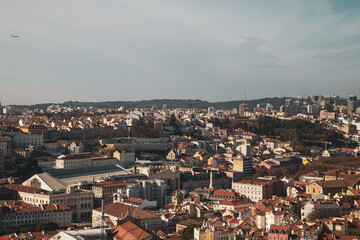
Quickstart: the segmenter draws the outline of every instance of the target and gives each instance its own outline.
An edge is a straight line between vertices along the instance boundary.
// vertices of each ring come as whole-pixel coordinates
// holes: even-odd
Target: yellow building
[[[194,228],[194,240],[231,240],[235,239],[235,232],[233,229],[225,227],[218,228],[214,227],[197,227],[199,228]]]
[[[197,152],[192,156],[195,158],[197,158],[201,161],[203,161],[203,157],[199,151]]]
[[[234,171],[238,171],[243,173],[243,175],[247,176],[251,176],[253,173],[253,166],[252,159],[250,158],[244,158],[240,156],[241,157],[235,158],[233,160],[233,169]]]
[[[306,165],[311,163],[309,160],[305,159],[303,159],[302,162],[303,165]]]

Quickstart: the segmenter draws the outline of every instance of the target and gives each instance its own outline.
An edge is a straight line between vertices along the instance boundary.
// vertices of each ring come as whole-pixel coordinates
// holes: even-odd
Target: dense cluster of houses
[[[14,233],[3,235],[0,239],[80,239],[89,239],[104,236],[115,239],[182,239],[188,237],[198,240],[213,239],[262,239],[277,240],[300,239],[359,239],[360,233],[360,169],[342,169],[308,172],[297,178],[290,176],[259,176],[256,172],[274,170],[289,167],[296,168],[313,163],[320,157],[295,151],[295,145],[289,141],[282,141],[276,136],[262,136],[240,129],[233,130],[223,129],[214,122],[214,118],[233,118],[241,113],[242,117],[236,119],[251,124],[259,114],[285,117],[268,105],[260,105],[252,113],[242,106],[237,110],[155,108],[147,109],[123,109],[69,108],[51,106],[44,110],[25,110],[18,114],[7,114],[2,116],[0,130],[0,168],[2,175],[0,190],[0,228],[4,229],[8,226],[17,227],[39,223],[55,222],[58,227],[57,231],[26,233]],[[357,115],[339,114],[335,119],[322,113],[319,118],[330,129],[336,129],[355,141],[358,133]],[[88,132],[101,132],[107,129],[118,130],[123,136],[93,139],[58,139],[59,133],[68,132],[84,136]],[[11,175],[18,164],[25,164],[29,159],[36,159],[43,172],[35,173],[27,179]],[[358,157],[359,148],[327,148],[321,153],[322,157]],[[144,138],[130,137],[133,126],[143,126],[150,122],[160,135]],[[289,110],[293,103],[289,100],[288,116],[306,118],[303,112]],[[104,172],[101,178],[96,179],[95,172],[100,170]],[[109,174],[117,168],[122,174]],[[80,181],[72,176],[81,176]],[[182,135],[174,135],[179,130]]]

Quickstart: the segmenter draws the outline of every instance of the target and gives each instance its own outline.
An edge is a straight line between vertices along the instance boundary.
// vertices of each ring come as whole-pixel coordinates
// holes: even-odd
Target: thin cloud
[[[265,0],[247,1],[179,1],[145,0],[134,1],[116,0],[103,1],[87,0],[72,1],[68,0],[56,1],[37,0],[33,1],[0,1],[0,42],[2,49],[0,60],[1,83],[13,81],[7,88],[0,88],[1,101],[11,103],[61,102],[71,99],[80,100],[133,100],[159,98],[197,98],[207,100],[226,100],[241,99],[241,89],[247,89],[248,98],[258,98],[266,96],[300,95],[311,87],[316,95],[319,89],[332,93],[345,95],[360,87],[360,82],[355,80],[359,74],[360,24],[360,5],[353,1],[340,2],[323,0],[315,1],[269,1]],[[15,85],[26,86],[30,81],[34,87],[26,93],[12,97],[19,89]],[[343,76],[352,86],[338,83]],[[15,42],[9,35],[14,33],[21,35]],[[50,92],[42,97],[32,95]]]

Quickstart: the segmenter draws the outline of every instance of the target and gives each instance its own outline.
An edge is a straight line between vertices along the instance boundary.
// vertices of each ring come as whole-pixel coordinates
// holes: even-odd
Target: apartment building
[[[46,143],[45,141],[43,145],[45,149],[48,154],[55,154],[60,152],[60,144],[56,141],[47,141]]]
[[[194,240],[234,240],[236,235],[234,229],[225,227],[216,228],[214,227],[197,227],[199,228],[194,228]]]
[[[40,135],[45,137],[43,138],[47,138],[48,136],[48,128],[46,126],[39,124],[32,124],[30,125],[25,125],[21,127],[21,130],[26,133],[31,134],[35,134]]]
[[[28,147],[29,145],[36,146],[43,146],[43,136],[41,135],[20,134],[18,135],[14,135],[13,138],[13,147]]]
[[[230,201],[231,200],[224,200],[219,202],[219,204],[215,204],[214,207],[215,210],[221,210],[236,211],[246,209],[250,209],[253,205],[252,203],[244,200],[238,199]]]
[[[135,152],[116,151],[115,151],[112,156],[118,160],[118,164],[124,167],[127,167],[135,163]]]
[[[51,203],[49,204],[34,205],[20,201],[8,201],[0,204],[0,227],[10,226],[17,227],[21,225],[33,224],[37,223],[46,222],[53,222],[57,224],[62,227],[70,226],[71,224],[72,212],[69,207],[62,204]]]
[[[51,192],[40,189],[41,188],[23,186],[14,184],[9,184],[4,186],[18,193],[17,199],[22,201],[26,203],[32,204],[38,206],[44,204],[49,204],[53,203],[62,204],[68,206],[72,212],[72,221],[78,221],[88,219],[90,219],[94,203],[93,204],[94,195],[92,191],[81,190],[68,186],[66,190],[62,191],[57,191]]]
[[[302,220],[307,218],[313,212],[317,212],[322,218],[331,217],[341,217],[345,215],[350,213],[350,204],[329,200],[321,200],[321,199],[313,202],[309,202],[304,205],[301,209],[301,218]]]
[[[271,226],[269,230],[269,234],[268,232],[269,239],[274,240],[286,240],[290,239],[291,231],[291,227],[289,226],[285,226],[271,225]]]
[[[68,147],[68,150],[70,154],[76,154],[83,153],[84,151],[84,146],[82,142],[78,141],[73,141],[75,142],[71,142]]]
[[[257,179],[255,180],[242,180],[237,182],[233,182],[233,184],[232,188],[241,195],[245,196],[251,200],[256,202],[262,199],[270,199],[273,195],[282,196],[283,194],[283,184],[281,181],[277,180],[271,180]]]
[[[105,204],[109,204],[113,202],[113,194],[118,192],[119,189],[125,189],[127,185],[127,182],[123,181],[111,181],[107,182],[101,182],[95,183],[92,187],[95,199],[98,206],[100,199],[104,199]]]
[[[4,157],[6,158],[6,157],[10,156],[11,140],[6,138],[0,138],[0,152],[2,152]]]
[[[252,176],[254,172],[253,169],[253,163],[251,158],[245,157],[239,156],[241,157],[235,158],[233,160],[233,170],[236,171],[242,172],[243,176]]]
[[[137,166],[136,169],[136,173],[141,174],[147,175],[149,180],[165,180],[169,186],[170,188],[175,189],[179,187],[180,185],[180,172],[178,167],[176,166],[167,166],[169,165],[164,166],[164,165],[159,166],[155,166],[149,165],[151,166]]]
[[[108,158],[105,156],[100,155],[96,154],[65,154],[67,155],[62,155],[58,157],[55,161],[55,168],[60,169],[73,169],[86,168],[104,166],[109,166],[117,164],[118,160],[114,158]]]
[[[210,174],[205,172],[203,173],[194,174],[190,173],[185,173],[181,174],[181,183],[180,188],[186,190],[184,191],[190,192],[196,189],[201,188],[207,188],[211,186],[212,184],[211,188],[218,189],[230,189],[231,187],[231,178],[227,177],[225,173],[216,173]],[[212,179],[211,180],[211,175],[213,175]]]

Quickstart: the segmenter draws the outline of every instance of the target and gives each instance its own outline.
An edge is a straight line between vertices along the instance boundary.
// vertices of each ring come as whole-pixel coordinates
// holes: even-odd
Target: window
[[[31,187],[40,188],[41,188],[41,184],[35,177],[31,182]]]

